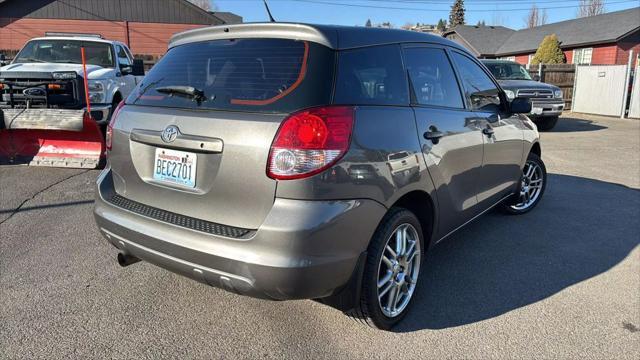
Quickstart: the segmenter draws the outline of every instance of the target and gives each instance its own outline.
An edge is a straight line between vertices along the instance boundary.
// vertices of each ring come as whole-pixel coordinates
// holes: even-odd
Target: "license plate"
[[[191,188],[195,187],[195,181],[197,161],[197,157],[195,153],[160,148],[156,148],[155,152],[154,171],[153,178],[158,181],[168,183],[175,184]]]
[[[531,113],[535,115],[541,115],[543,112],[543,108],[535,107],[533,108],[532,109]]]

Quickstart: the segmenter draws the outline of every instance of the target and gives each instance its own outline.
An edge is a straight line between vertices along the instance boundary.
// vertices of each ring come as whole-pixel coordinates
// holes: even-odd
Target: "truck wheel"
[[[382,221],[375,233],[369,246],[363,276],[360,298],[356,307],[349,315],[375,328],[389,330],[405,316],[409,309],[416,289],[423,254],[422,250],[424,242],[420,222],[412,212],[403,208],[392,208]]]
[[[536,118],[534,121],[535,125],[536,124],[539,131],[549,131],[554,128],[558,121],[559,117],[557,116],[551,116],[549,117],[544,117]]]
[[[522,176],[517,193],[504,201],[501,205],[503,211],[509,214],[518,215],[531,211],[539,202],[546,188],[547,176],[546,168],[544,162],[535,153],[530,153],[524,166]]]

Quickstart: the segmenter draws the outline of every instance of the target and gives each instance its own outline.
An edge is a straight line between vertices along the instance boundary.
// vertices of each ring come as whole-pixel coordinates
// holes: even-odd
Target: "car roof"
[[[433,43],[453,47],[468,53],[461,45],[437,35],[405,30],[395,29],[330,25],[320,25],[297,23],[275,23],[249,23],[214,26],[190,30],[176,34],[170,39],[169,48],[189,43],[202,41],[226,39],[253,38],[277,38],[302,40],[315,42],[333,49],[339,50],[378,45],[397,43]]]

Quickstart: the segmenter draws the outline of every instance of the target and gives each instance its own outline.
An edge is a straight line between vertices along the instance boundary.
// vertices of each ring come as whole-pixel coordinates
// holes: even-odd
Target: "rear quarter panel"
[[[356,108],[355,119],[350,148],[346,155],[335,165],[322,173],[306,179],[283,181],[279,181],[277,188],[277,197],[299,199],[329,200],[334,199],[372,199],[388,207],[392,206],[402,195],[414,190],[421,190],[433,195],[433,185],[422,156],[413,111],[410,107],[376,106],[360,106]],[[399,171],[392,163],[404,160],[391,155],[406,152],[405,167]]]

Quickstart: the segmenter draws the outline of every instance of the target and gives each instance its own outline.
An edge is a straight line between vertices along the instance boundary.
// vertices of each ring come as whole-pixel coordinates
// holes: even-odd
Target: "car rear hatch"
[[[112,142],[109,157],[116,194],[149,209],[157,209],[208,222],[247,229],[258,229],[273,204],[277,182],[266,175],[269,149],[281,123],[289,114],[299,109],[328,104],[331,98],[333,71],[333,51],[322,45],[307,41],[282,39],[213,39],[173,47],[151,71],[132,95],[111,124]]]

